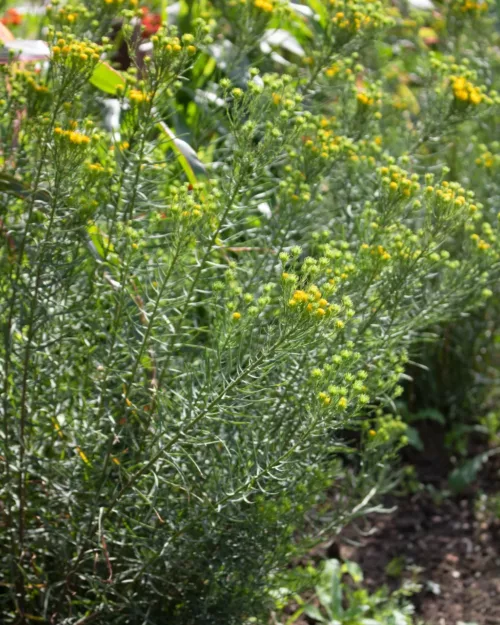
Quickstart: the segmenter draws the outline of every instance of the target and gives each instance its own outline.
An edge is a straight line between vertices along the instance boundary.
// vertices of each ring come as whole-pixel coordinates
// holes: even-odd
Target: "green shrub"
[[[495,113],[497,96],[481,83],[482,74],[447,60],[426,59],[427,81],[420,94],[429,111],[410,128],[395,120],[394,101],[377,37],[398,27],[383,3],[311,2],[300,11],[279,1],[243,3],[182,3],[177,25],[163,28],[150,38],[151,49],[138,51],[135,12],[113,3],[52,6],[47,17],[51,64],[40,72],[13,62],[3,66],[0,106],[0,130],[2,134],[0,292],[2,414],[1,565],[5,575],[1,606],[6,623],[26,623],[33,619],[56,623],[242,623],[249,617],[264,618],[271,601],[270,574],[311,541],[376,508],[379,497],[397,481],[394,462],[406,440],[404,423],[391,412],[413,344],[425,329],[476,308],[489,297],[498,272],[497,225],[481,230],[482,211],[472,192],[446,177],[450,170],[435,164],[425,173],[419,161],[401,153],[401,143],[423,150],[437,133]],[[100,88],[112,92],[122,107],[119,127],[102,118]],[[101,60],[125,40],[132,63],[128,71],[114,71]],[[99,28],[118,13],[124,21],[118,41],[108,45]],[[279,25],[288,35],[285,45],[261,41]],[[284,45],[284,55],[265,51]]]

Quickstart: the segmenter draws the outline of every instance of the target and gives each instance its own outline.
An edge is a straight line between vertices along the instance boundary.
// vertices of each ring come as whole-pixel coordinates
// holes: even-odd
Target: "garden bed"
[[[428,625],[454,625],[461,622],[488,625],[500,623],[500,523],[478,511],[478,499],[481,493],[498,492],[500,484],[500,464],[498,458],[487,465],[477,481],[468,491],[457,497],[442,497],[442,492],[447,486],[447,464],[441,460],[449,458],[436,443],[433,448],[428,444],[425,452],[413,458],[419,477],[427,487],[420,492],[391,500],[386,504],[398,506],[391,514],[374,519],[370,537],[361,538],[350,528],[341,536],[340,557],[358,562],[364,570],[366,583],[371,589],[387,583],[391,587],[399,586],[405,577],[415,576],[424,587],[413,599],[418,613]],[[352,546],[353,537],[359,545]]]

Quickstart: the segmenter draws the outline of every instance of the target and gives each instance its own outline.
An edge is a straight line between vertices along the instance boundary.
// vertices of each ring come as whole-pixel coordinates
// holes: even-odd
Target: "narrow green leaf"
[[[0,174],[0,191],[17,197],[23,199],[30,197],[32,193],[31,189],[21,181],[13,176],[6,174]],[[48,203],[50,202],[51,196],[47,190],[39,189],[35,194],[35,199]]]
[[[286,625],[293,625],[297,620],[304,612],[307,606],[301,606],[288,618],[285,624]]]
[[[315,620],[316,621],[323,623],[327,623],[328,622],[325,618],[321,613],[318,607],[317,607],[313,605],[308,605],[304,608],[303,612],[309,617]]]
[[[431,420],[441,424],[441,425],[445,425],[446,423],[445,417],[443,415],[438,409],[431,408],[421,410],[416,413],[409,413],[406,418],[410,422],[420,421],[425,420]]]
[[[99,229],[98,225],[92,224],[87,229],[90,241],[98,257],[102,260],[106,257],[106,251],[107,253],[107,261],[112,264],[118,266],[120,265],[120,258],[115,254],[113,245],[109,243],[109,237]]]
[[[160,5],[160,13],[163,24],[167,24],[168,22],[168,12],[167,10],[168,0],[161,0]]]
[[[316,592],[322,605],[328,613],[330,619],[334,619],[339,618],[342,614],[342,586],[341,582],[342,578],[341,566],[339,561],[335,559],[330,559],[325,562],[316,588]]]
[[[176,153],[178,160],[188,179],[191,184],[195,184],[197,181],[197,176],[194,170],[197,169],[200,173],[205,174],[205,168],[192,148],[185,141],[178,139],[174,133],[165,122],[159,122],[158,127],[169,140],[168,144],[171,149]]]

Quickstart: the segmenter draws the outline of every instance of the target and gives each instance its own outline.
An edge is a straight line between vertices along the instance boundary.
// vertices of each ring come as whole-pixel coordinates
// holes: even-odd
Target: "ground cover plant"
[[[472,147],[458,159],[459,137],[494,133],[500,100],[495,90],[496,47],[493,6],[453,2],[428,15],[386,3],[341,0],[149,3],[107,1],[53,2],[40,14],[24,16],[9,4],[3,22],[19,37],[41,37],[48,43],[47,56],[34,63],[27,46],[6,41],[0,89],[0,238],[1,411],[0,610],[5,623],[266,623],[277,573],[314,541],[377,508],[381,496],[396,483],[398,450],[407,443],[406,427],[395,409],[409,361],[431,329],[478,310],[494,297],[499,270],[498,220],[480,169],[490,152]]]

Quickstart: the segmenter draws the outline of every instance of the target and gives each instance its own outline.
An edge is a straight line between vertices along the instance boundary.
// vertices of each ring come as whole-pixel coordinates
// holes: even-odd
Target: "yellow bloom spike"
[[[84,463],[90,466],[91,464],[85,453],[83,452],[81,448],[77,446],[76,449],[77,452],[80,457]]]

